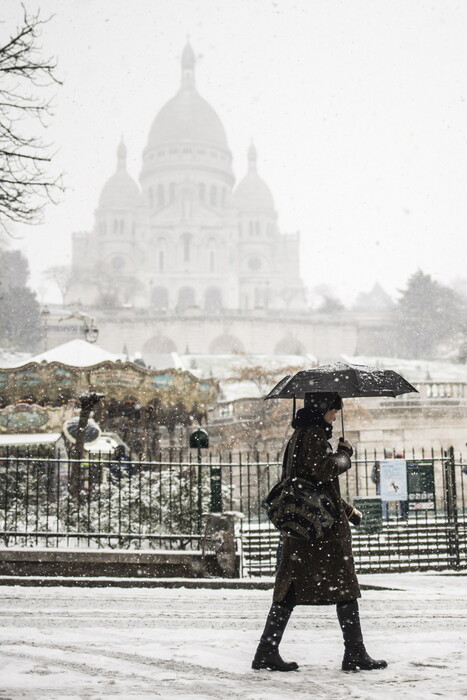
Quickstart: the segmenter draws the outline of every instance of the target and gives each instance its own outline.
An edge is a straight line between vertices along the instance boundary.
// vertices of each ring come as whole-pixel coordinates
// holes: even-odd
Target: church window
[[[163,184],[159,184],[157,190],[157,197],[158,205],[159,207],[163,207],[165,203],[165,197],[164,186]]]
[[[112,268],[116,271],[121,270],[125,265],[125,261],[123,257],[121,256],[117,256],[112,259]]]
[[[273,350],[274,354],[282,354],[305,355],[306,351],[305,347],[302,343],[292,336],[288,336],[281,339],[276,345]]]
[[[249,221],[249,234],[252,235],[253,235],[254,231],[254,223],[253,221]]]
[[[181,236],[182,243],[182,257],[184,262],[188,262],[190,259],[190,251],[191,235],[187,233],[186,233]]]
[[[217,206],[217,187],[214,185],[212,185],[210,191],[210,202],[211,206]]]
[[[244,352],[244,348],[242,342],[236,337],[227,333],[223,335],[219,336],[210,343],[209,352],[212,354],[231,354]]]
[[[118,231],[118,220],[114,220],[113,225],[113,232],[115,235]]]
[[[261,268],[262,264],[260,258],[256,256],[248,258],[248,266],[249,270],[254,271],[252,272],[257,271]]]
[[[152,289],[151,296],[151,301],[154,308],[160,309],[164,309],[168,308],[168,291],[165,287],[157,286]]]
[[[125,228],[124,224],[124,220],[122,218],[119,222],[119,228],[120,234],[123,234],[124,232],[124,228]]]
[[[198,193],[200,202],[204,202],[205,200],[205,184],[203,183],[199,183],[198,188]]]
[[[214,251],[210,251],[209,256],[209,270],[210,272],[214,272],[215,268],[215,255]]]
[[[260,235],[260,222],[256,221],[255,224],[255,231],[256,235]]]
[[[193,288],[189,287],[183,287],[179,290],[178,295],[177,308],[182,311],[186,309],[195,305],[195,293]]]
[[[158,261],[159,263],[159,271],[163,271],[164,269],[164,261],[165,263],[164,256],[164,251],[159,251]]]
[[[170,203],[173,203],[175,200],[175,191],[176,187],[175,183],[171,182],[169,186],[169,199]]]
[[[217,287],[210,287],[205,291],[204,300],[204,308],[207,310],[220,310],[223,308],[222,295],[221,290]]]

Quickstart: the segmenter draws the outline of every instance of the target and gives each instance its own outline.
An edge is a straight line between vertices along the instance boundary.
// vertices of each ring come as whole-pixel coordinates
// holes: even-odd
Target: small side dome
[[[116,171],[106,183],[103,188],[100,196],[98,205],[99,209],[132,209],[136,206],[141,195],[138,185],[136,183],[127,172],[126,167],[126,148],[122,140],[119,145],[117,151],[117,167]]]
[[[267,185],[257,172],[257,155],[256,148],[251,143],[248,153],[248,159],[249,167],[247,175],[240,181],[235,190],[234,195],[235,204],[242,212],[256,212],[261,211],[274,212],[275,208],[272,193]]]

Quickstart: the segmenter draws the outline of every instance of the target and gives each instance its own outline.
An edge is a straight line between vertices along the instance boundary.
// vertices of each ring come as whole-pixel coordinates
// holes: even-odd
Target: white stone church
[[[150,129],[138,184],[126,170],[126,150],[123,140],[118,147],[116,171],[103,187],[95,214],[95,223],[92,232],[73,234],[73,264],[75,283],[69,294],[70,299],[80,299],[85,306],[95,306],[110,301],[120,306],[179,313],[192,308],[208,311],[222,310],[285,309],[296,310],[305,308],[305,290],[299,275],[299,235],[279,233],[273,195],[258,171],[256,149],[252,144],[248,151],[248,173],[236,184],[232,169],[232,159],[223,125],[217,113],[197,91],[195,76],[195,53],[188,42],[182,54],[181,84],[175,96],[161,108]]]
[[[386,348],[387,320],[376,309],[370,316],[348,312],[325,314],[311,311],[306,302],[305,289],[299,275],[300,235],[280,233],[273,195],[261,175],[255,146],[249,145],[247,174],[236,184],[232,168],[232,156],[221,119],[197,91],[195,76],[195,55],[189,42],[182,53],[180,86],[175,96],[162,107],[151,125],[138,184],[126,170],[126,145],[118,145],[116,171],[105,184],[98,200],[93,231],[74,233],[72,258],[73,284],[67,293],[67,305],[77,305],[79,316],[89,316],[99,331],[99,343],[110,352],[140,353],[148,365],[159,366],[160,356],[169,353],[190,354],[310,355],[321,361],[361,353],[377,353],[382,345]],[[49,324],[50,341],[59,343],[77,336],[77,322],[62,323],[63,310],[58,310]]]

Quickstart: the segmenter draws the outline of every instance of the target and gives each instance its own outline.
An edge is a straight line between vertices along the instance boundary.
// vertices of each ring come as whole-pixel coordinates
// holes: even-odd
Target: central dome
[[[215,146],[224,150],[228,150],[226,135],[222,123],[213,108],[201,97],[194,86],[190,89],[181,88],[177,95],[173,98],[161,109],[154,122],[151,129],[148,142],[148,147],[159,147],[163,145],[185,143],[205,144]]]
[[[160,111],[156,117],[151,128],[147,144],[149,148],[184,143],[202,144],[219,148],[228,151],[228,146],[225,131],[220,119],[215,111],[204,98],[200,96],[196,88],[194,76],[195,57],[191,46],[187,43],[182,56],[182,83],[178,92]]]

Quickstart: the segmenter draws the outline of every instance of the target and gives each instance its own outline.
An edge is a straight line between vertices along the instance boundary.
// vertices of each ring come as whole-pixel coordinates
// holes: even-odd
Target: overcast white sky
[[[252,136],[258,149],[260,173],[272,189],[283,232],[300,230],[302,238],[302,275],[309,288],[327,282],[345,302],[378,281],[394,296],[418,267],[446,283],[466,275],[467,179],[467,2],[461,0],[43,0],[24,0],[28,8],[55,15],[43,33],[44,54],[55,54],[64,86],[56,90],[56,112],[47,133],[57,146],[56,166],[64,171],[67,190],[59,206],[48,206],[43,225],[26,232],[22,245],[28,254],[36,288],[41,286],[40,269],[70,261],[71,232],[90,229],[101,188],[115,170],[117,146],[122,133],[128,149],[128,170],[137,180],[150,127],[159,109],[178,90],[181,52],[188,34],[199,59],[196,76],[199,91],[217,111],[225,127],[237,178],[246,172],[246,150]],[[0,39],[21,19],[21,4],[18,0],[2,0]]]

